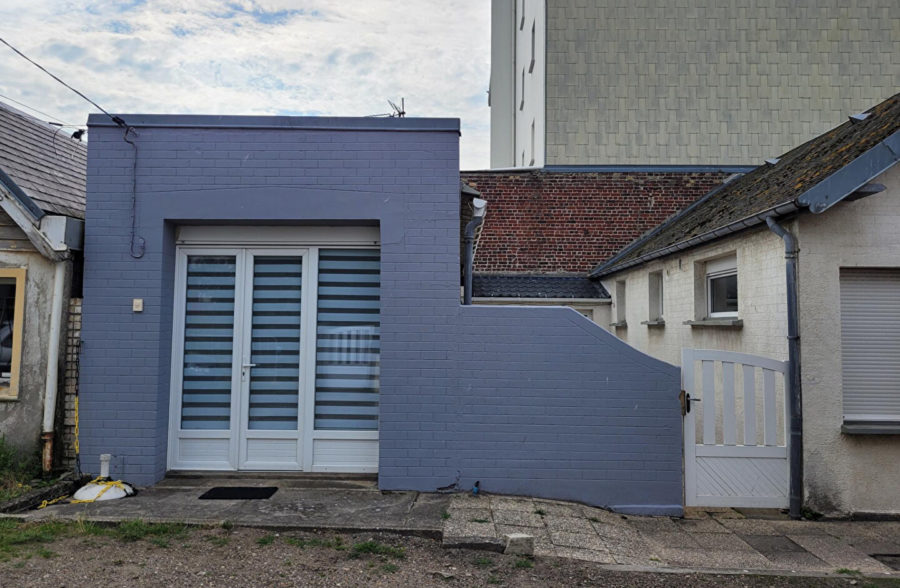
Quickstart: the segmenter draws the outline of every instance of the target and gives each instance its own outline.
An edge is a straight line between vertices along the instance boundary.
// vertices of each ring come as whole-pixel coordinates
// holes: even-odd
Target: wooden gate
[[[707,350],[684,349],[682,361],[682,386],[685,393],[684,441],[685,506],[787,508],[789,483],[786,384],[787,362],[741,353]]]

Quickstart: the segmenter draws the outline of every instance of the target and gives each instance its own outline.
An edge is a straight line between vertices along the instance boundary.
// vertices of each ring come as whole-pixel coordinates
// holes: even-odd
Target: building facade
[[[894,94],[900,76],[900,29],[900,5],[890,0],[828,0],[807,5],[786,0],[771,0],[742,7],[705,0],[668,3],[614,0],[492,0],[491,127],[491,168],[570,165],[684,165],[754,166],[833,127],[848,116]]]

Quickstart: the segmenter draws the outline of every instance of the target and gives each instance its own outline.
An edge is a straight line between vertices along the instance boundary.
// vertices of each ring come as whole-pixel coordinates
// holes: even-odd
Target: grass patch
[[[492,575],[487,578],[486,583],[492,585],[498,585],[502,583],[502,581],[497,577]]]
[[[387,573],[394,573],[398,571],[399,570],[399,566],[395,564],[391,563],[386,563],[381,566],[382,571],[383,571]]]
[[[488,557],[479,557],[474,559],[474,564],[480,567],[485,567],[489,566],[493,564],[493,560]]]
[[[117,526],[108,528],[108,534],[123,542],[134,542],[143,539],[149,539],[158,545],[164,541],[185,537],[189,531],[187,526],[181,523],[148,523],[139,519],[120,522]]]
[[[530,569],[534,568],[534,564],[533,560],[525,558],[517,560],[514,564],[514,568],[519,569]]]
[[[451,518],[451,514],[447,511],[443,511],[441,514],[441,518],[444,520],[448,520]]]
[[[834,572],[838,574],[853,575],[862,575],[861,571],[857,569],[842,568],[838,569]]]
[[[230,537],[224,537],[216,535],[208,536],[207,535],[206,540],[216,547],[222,547],[227,545],[230,541]]]
[[[271,545],[275,539],[274,535],[267,535],[260,538],[256,541],[258,545],[263,546]]]
[[[360,557],[364,555],[381,555],[401,559],[405,557],[405,549],[401,547],[397,547],[386,545],[374,540],[371,540],[354,544],[350,553],[351,557]]]
[[[534,513],[540,516],[544,516],[547,514],[545,510],[540,508],[538,508],[534,510]]]
[[[292,537],[287,537],[284,539],[287,544],[304,549],[309,547],[322,548],[329,548],[341,551],[347,550],[347,545],[343,543],[343,538],[338,536],[328,539],[315,537],[308,539]]]
[[[593,523],[600,523],[600,519],[599,519],[596,517],[589,517],[588,520]]]
[[[482,523],[482,524],[486,523],[490,523],[490,520],[481,518],[476,518],[478,519],[470,519],[469,523],[470,522],[475,523]]]

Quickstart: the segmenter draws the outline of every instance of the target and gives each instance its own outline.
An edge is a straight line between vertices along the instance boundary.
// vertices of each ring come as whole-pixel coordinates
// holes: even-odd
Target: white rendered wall
[[[820,215],[807,214],[800,218],[798,234],[800,246],[799,274],[806,499],[819,512],[861,512],[900,513],[900,435],[861,436],[841,434],[842,415],[841,328],[839,271],[841,267],[899,268],[900,261],[900,164],[896,166],[874,181],[886,185],[887,191],[855,202],[842,203]]]
[[[661,259],[611,276],[601,282],[614,299],[612,315],[616,317],[616,282],[624,280],[626,284],[625,314],[628,327],[613,329],[615,334],[635,347],[655,357],[680,366],[682,348],[714,349],[750,353],[781,360],[787,359],[784,253],[782,240],[766,229],[758,229]],[[695,280],[706,278],[696,274],[696,263],[732,252],[737,254],[738,288],[738,318],[744,322],[741,329],[718,327],[693,327],[682,323],[699,318],[695,305]],[[640,323],[650,319],[649,300],[649,273],[663,270],[664,317],[665,327],[652,327]]]
[[[515,98],[514,70],[515,44],[514,24],[516,0],[492,0],[491,21],[491,52],[490,113],[491,118],[490,129],[491,142],[490,163],[492,168],[512,167],[514,163],[515,133],[514,129],[515,119],[513,105]]]

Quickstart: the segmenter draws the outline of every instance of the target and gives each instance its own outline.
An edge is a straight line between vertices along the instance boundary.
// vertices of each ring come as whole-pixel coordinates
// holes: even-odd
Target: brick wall
[[[175,225],[241,222],[246,224],[305,223],[379,224],[381,239],[381,338],[379,416],[379,486],[386,490],[434,490],[448,485],[467,490],[478,479],[485,491],[572,499],[633,512],[676,514],[681,512],[681,418],[677,401],[679,370],[634,350],[571,309],[460,306],[459,299],[459,238],[460,204],[457,128],[423,131],[413,125],[436,123],[423,120],[324,119],[350,128],[331,130],[300,129],[321,119],[252,118],[246,124],[263,128],[193,128],[236,120],[193,117],[149,117],[157,128],[146,128],[125,114],[125,120],[136,126],[140,158],[137,165],[138,234],[146,240],[146,251],[138,260],[130,254],[132,149],[103,117],[91,116],[81,394],[82,460],[87,471],[95,471],[99,453],[113,452],[112,475],[140,484],[155,483],[166,474],[174,291]],[[144,299],[144,312],[132,313],[132,298]]]
[[[82,298],[73,298],[69,300],[68,319],[65,342],[63,393],[63,400],[64,408],[62,438],[63,445],[62,452],[63,465],[68,468],[74,466],[75,460],[74,436],[75,432],[75,398],[78,391],[79,361],[82,319]]]
[[[718,185],[729,175],[721,172],[665,173],[601,173],[533,171],[529,172],[461,172],[462,179],[480,192],[489,203],[475,261],[475,271],[499,273],[548,273],[585,272]]]

